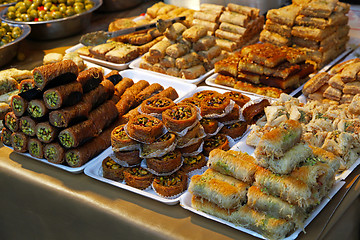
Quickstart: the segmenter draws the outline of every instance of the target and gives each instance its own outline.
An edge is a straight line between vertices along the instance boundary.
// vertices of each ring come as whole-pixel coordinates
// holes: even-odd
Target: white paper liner
[[[158,118],[160,120],[162,120],[162,114],[160,113],[144,113],[142,110],[141,105],[138,107],[138,111],[140,114],[144,114],[152,116]]]
[[[143,158],[150,158],[161,157],[172,151],[176,148],[177,142],[177,140],[175,140],[170,146],[164,149],[159,149],[149,154],[144,154],[144,153],[141,147],[140,150],[140,157]]]
[[[182,153],[183,158],[184,157],[195,156],[199,154],[203,151],[203,148],[204,142],[202,142],[198,149],[196,151],[189,153]]]
[[[218,126],[214,133],[208,133],[207,132],[206,137],[216,136],[214,135],[218,134],[224,125],[223,123],[219,122],[218,121]]]
[[[114,152],[112,152],[109,156],[109,157],[121,166],[124,167],[132,167],[139,166],[140,164],[140,163],[138,164],[130,165],[125,161],[121,160],[118,158],[116,156]]]
[[[112,149],[114,152],[121,151],[129,151],[140,150],[140,142],[139,144],[135,144],[127,146],[122,147],[120,148],[116,148],[112,147]]]
[[[161,197],[168,199],[175,199],[181,196],[187,189],[186,189],[183,191],[175,195],[171,196],[166,196],[162,195],[156,191],[156,190],[153,186],[153,181],[151,185],[151,186],[155,193]]]
[[[179,137],[181,137],[185,136],[187,132],[191,129],[196,126],[196,125],[202,117],[201,116],[198,110],[197,112],[197,118],[196,120],[191,126],[187,127],[181,131],[179,132],[177,132],[169,130],[171,132],[175,134]]]
[[[202,139],[206,137],[207,136],[203,127],[200,124],[200,130],[199,132],[200,136],[196,138],[192,138],[191,140],[186,143],[182,145],[177,144],[177,148],[184,148],[197,143]]]
[[[181,162],[179,166],[172,171],[171,172],[163,173],[159,173],[154,170],[150,168],[148,168],[146,161],[146,159],[143,159],[140,165],[140,166],[148,171],[153,174],[157,176],[167,176],[172,174],[179,170],[182,167],[183,163],[183,158],[181,158]]]
[[[199,169],[195,169],[187,173],[188,179],[188,183],[189,183],[191,178],[195,175],[200,175],[204,173],[208,168],[206,164],[205,166],[204,166]]]
[[[226,136],[229,142],[229,145],[230,149],[236,144],[235,140],[229,136],[227,134]]]
[[[130,138],[141,143],[148,144],[153,142],[145,142],[130,136],[128,133],[128,129],[127,131],[128,122],[124,127],[125,132],[129,137]],[[164,127],[163,126],[162,133],[159,137],[160,137],[167,133],[168,131],[166,127]]]
[[[236,103],[232,100],[230,100],[230,102],[226,107],[224,110],[225,111],[221,114],[213,114],[215,113],[208,114],[202,117],[205,118],[220,118],[225,116],[231,112],[235,104]]]

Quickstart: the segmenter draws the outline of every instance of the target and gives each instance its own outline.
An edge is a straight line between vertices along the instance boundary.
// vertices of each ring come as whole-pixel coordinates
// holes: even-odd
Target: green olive
[[[72,8],[68,8],[66,11],[66,14],[67,16],[71,16],[75,14],[75,12]]]
[[[43,20],[45,13],[46,15],[46,11],[42,10],[41,9],[38,13],[39,22],[41,17]]]
[[[59,11],[64,14],[65,14],[67,9],[66,6],[61,6],[60,8],[59,6]]]
[[[29,14],[32,19],[38,18],[38,11],[33,9],[34,10],[31,10]]]
[[[51,2],[47,2],[46,4],[45,2],[44,9],[45,11],[49,11],[53,5]]]
[[[52,11],[52,16],[54,19],[58,19],[62,17],[62,14],[58,11],[54,11],[53,13]]]
[[[44,19],[45,21],[52,20],[54,19],[52,18],[51,14],[46,13],[44,16]]]
[[[16,10],[17,9],[13,6],[9,6],[11,7],[8,7],[8,12],[15,12]]]
[[[93,8],[93,4],[86,4],[85,7],[86,11],[87,11]]]
[[[15,18],[21,18],[21,13],[17,11],[16,13],[15,11]],[[17,21],[19,20],[14,20]],[[21,21],[20,19],[19,21]]]
[[[20,7],[25,7],[25,3],[23,2],[18,2],[15,6],[16,10],[17,9]]]
[[[24,3],[25,3],[25,7],[28,8],[31,6],[32,2],[33,1],[27,0],[25,0]]]
[[[0,28],[0,37],[2,37],[6,35],[6,29],[2,28]]]
[[[24,20],[20,17],[18,17],[14,19],[16,20],[14,21],[22,21]]]
[[[6,31],[10,31],[10,27],[7,23],[3,22],[1,23],[1,27],[5,29]]]
[[[27,11],[26,7],[24,6],[22,6],[18,8],[17,11],[21,13],[26,13]]]
[[[8,18],[11,19],[15,19],[15,12],[8,12],[7,15]]]
[[[70,6],[74,5],[75,1],[76,0],[67,0],[66,2],[67,6]]]
[[[52,5],[50,9],[51,12],[56,11],[58,11],[58,7],[56,5]]]

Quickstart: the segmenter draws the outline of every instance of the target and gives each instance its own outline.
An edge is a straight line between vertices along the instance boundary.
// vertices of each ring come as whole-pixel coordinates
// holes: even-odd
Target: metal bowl
[[[97,9],[102,5],[102,0],[92,0],[94,3],[94,7],[88,11],[68,17],[46,21],[36,22],[21,22],[10,20],[6,17],[7,12],[9,8],[3,9],[0,13],[0,18],[8,22],[13,23],[27,24],[31,26],[31,33],[29,36],[29,38],[37,40],[50,40],[62,38],[70,36],[75,34],[81,31],[87,27],[90,23],[91,17],[91,13]]]
[[[20,36],[13,41],[0,47],[0,66],[2,66],[8,63],[16,56],[19,44],[22,40],[23,40],[30,34],[31,30],[30,26],[26,24],[20,24],[18,23],[16,24],[3,21],[14,27],[20,27],[22,31],[22,32],[21,36]]]

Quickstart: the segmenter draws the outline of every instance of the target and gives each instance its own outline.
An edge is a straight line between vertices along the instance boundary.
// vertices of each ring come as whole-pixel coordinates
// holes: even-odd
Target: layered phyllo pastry
[[[134,150],[132,151],[115,151],[114,154],[116,158],[114,160],[123,165],[124,163],[128,165],[129,166],[133,166],[138,165],[140,164],[142,159],[140,158],[139,154],[140,154],[139,150]]]
[[[170,99],[166,97],[152,97],[142,102],[141,107],[141,111],[148,114],[151,113],[155,113],[160,114],[164,111],[176,105],[175,104],[171,99]]]
[[[226,111],[227,106],[230,104],[230,99],[224,96],[217,94],[218,95],[211,96],[204,99],[203,100],[201,103],[201,115],[204,116],[205,116],[213,114],[221,115],[225,113]]]
[[[175,170],[181,166],[182,162],[181,154],[179,150],[175,150],[161,157],[154,158],[150,158],[146,159],[147,166],[148,168],[153,170],[157,173],[161,174],[162,173],[167,173],[171,172]]]
[[[204,154],[201,153],[195,156],[191,156],[183,157],[183,165],[181,168],[182,171],[186,173],[190,172],[197,169],[201,169],[202,167],[206,166],[206,160]]]
[[[128,124],[127,125],[127,132],[130,137],[144,143],[151,143],[155,141],[156,139],[162,135],[164,130],[164,126],[162,122],[158,119],[152,116],[143,114],[140,114],[129,120]]]
[[[208,156],[210,152],[214,149],[216,149],[229,150],[230,148],[228,139],[226,135],[224,134],[218,134],[216,135],[211,137],[204,140],[204,147],[203,152],[205,156]]]
[[[125,124],[118,126],[111,132],[111,143],[113,150],[114,151],[118,151],[123,150],[130,151],[135,150],[139,148],[139,143],[128,136],[125,131]]]
[[[155,178],[152,185],[154,189],[159,195],[167,197],[175,196],[183,192],[187,189],[187,176],[182,172],[179,171],[169,176],[161,176],[155,177]]]
[[[180,132],[186,128],[191,126],[198,120],[197,115],[197,111],[195,107],[191,105],[187,104],[180,104],[178,105],[173,107],[167,110],[162,113],[162,119],[166,127],[171,131],[176,132]]]
[[[238,104],[234,104],[234,106],[230,112],[224,116],[220,118],[217,119],[218,121],[223,123],[226,124],[227,122],[238,121],[240,117],[240,108]]]
[[[124,175],[124,179],[127,185],[140,189],[144,189],[148,188],[151,184],[153,180],[154,177],[152,173],[151,173],[145,169],[140,167],[133,167],[131,168],[125,169],[123,173]]]
[[[124,168],[113,160],[112,158],[108,157],[103,160],[102,165],[103,177],[109,179],[116,181],[120,181],[124,179],[124,173],[123,175]]]
[[[174,149],[176,142],[176,135],[172,133],[168,132],[159,138],[154,142],[149,144],[142,144],[142,156],[146,158],[146,156],[150,156],[151,154],[155,152],[159,152],[158,157],[162,156],[169,152],[170,151],[174,150]]]
[[[246,103],[250,101],[250,98],[244,95],[239,92],[233,91],[228,91],[230,92],[225,92],[223,95],[229,98],[235,102],[235,103],[241,107],[245,105]]]
[[[204,129],[205,133],[207,134],[211,134],[215,133],[218,127],[218,123],[219,123],[217,120],[209,118],[202,118],[200,121],[200,123]]]
[[[228,125],[223,126],[221,130],[220,129],[220,133],[227,135],[234,139],[236,139],[242,136],[247,129],[247,123],[243,121],[239,121]]]
[[[219,93],[215,91],[211,90],[203,90],[205,91],[201,91],[194,94],[193,97],[198,99],[202,100],[208,97],[216,95],[219,95]]]
[[[191,104],[195,106],[200,108],[200,105],[201,99],[193,97],[188,97],[190,98],[183,99],[181,102],[181,104]]]

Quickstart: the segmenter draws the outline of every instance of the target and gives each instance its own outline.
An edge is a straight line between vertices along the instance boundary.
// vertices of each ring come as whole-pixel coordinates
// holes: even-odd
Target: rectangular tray
[[[150,73],[156,76],[161,76],[166,77],[170,80],[175,80],[182,81],[187,83],[198,84],[204,80],[213,73],[214,73],[214,69],[211,70],[202,75],[198,78],[194,79],[185,79],[164,74],[148,70],[140,68],[139,66],[141,61],[142,61],[141,57],[139,57],[131,62],[129,66],[130,68],[146,72]]]
[[[241,227],[225,220],[219,218],[195,209],[192,207],[191,202],[192,194],[188,192],[187,192],[181,196],[180,201],[180,206],[187,210],[204,217],[220,223],[224,224],[233,228],[251,235],[258,238],[265,239],[267,239],[265,237],[260,234],[248,229],[244,227]],[[304,224],[304,229],[319,213],[326,205],[331,199],[341,188],[345,183],[346,182],[341,181],[337,181],[339,182],[336,182],[329,194],[329,197],[325,197],[320,204],[314,210],[311,214],[306,220]],[[303,229],[297,229],[296,231],[291,234],[291,235],[284,239],[289,240],[296,239],[302,230]]]

